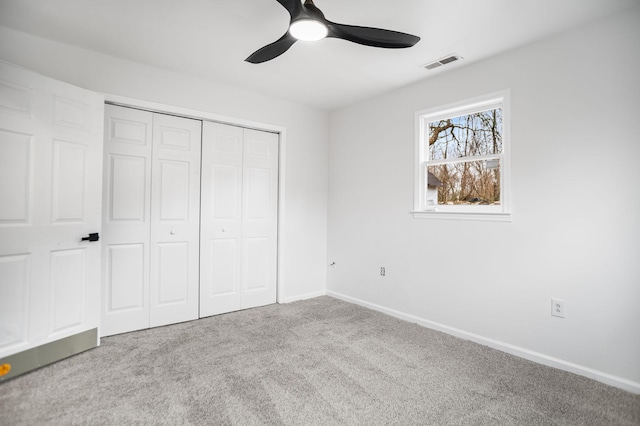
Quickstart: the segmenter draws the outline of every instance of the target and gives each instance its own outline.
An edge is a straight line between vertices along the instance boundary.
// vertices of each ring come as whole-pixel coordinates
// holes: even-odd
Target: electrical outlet
[[[565,304],[564,300],[556,299],[551,298],[551,315],[554,316],[562,318],[566,317],[565,316]]]
[[[380,274],[381,276],[385,276],[386,274],[386,272],[385,267],[380,267]]]

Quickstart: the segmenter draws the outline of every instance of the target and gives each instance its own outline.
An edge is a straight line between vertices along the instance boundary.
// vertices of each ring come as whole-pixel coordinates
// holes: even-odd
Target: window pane
[[[502,108],[497,108],[484,111],[431,122],[428,125],[429,160],[437,160],[475,156],[497,154],[502,153]]]
[[[459,162],[427,167],[427,191],[426,196],[427,206],[432,205],[500,205],[500,161],[496,160],[472,161],[463,161]]]

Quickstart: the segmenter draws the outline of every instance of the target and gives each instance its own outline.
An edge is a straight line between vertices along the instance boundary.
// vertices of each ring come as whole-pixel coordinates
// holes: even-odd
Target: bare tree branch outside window
[[[443,183],[438,189],[438,204],[479,204],[489,205],[500,204],[500,163],[497,157],[491,158],[502,153],[502,108],[498,108],[484,111],[431,122],[428,127],[429,152],[428,157],[429,162],[442,163],[428,165],[428,171],[434,175]],[[488,155],[490,158],[477,159]]]

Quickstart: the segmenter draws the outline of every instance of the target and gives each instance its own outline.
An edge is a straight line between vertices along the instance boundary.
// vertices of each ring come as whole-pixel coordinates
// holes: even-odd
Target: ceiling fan
[[[285,34],[278,40],[261,48],[249,56],[246,61],[255,64],[265,62],[275,58],[287,51],[297,40],[312,41],[319,40],[326,37],[342,39],[364,45],[385,48],[405,48],[413,46],[419,41],[420,37],[396,31],[376,28],[346,25],[332,22],[326,19],[323,13],[314,5],[313,0],[305,0],[303,4],[301,0],[277,0],[289,13],[291,17],[289,28]]]

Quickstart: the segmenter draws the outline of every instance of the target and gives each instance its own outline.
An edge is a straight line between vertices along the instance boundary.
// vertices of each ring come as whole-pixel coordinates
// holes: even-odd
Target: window
[[[465,218],[491,220],[509,220],[509,203],[509,92],[505,91],[464,102],[416,113],[416,173],[414,217]]]

